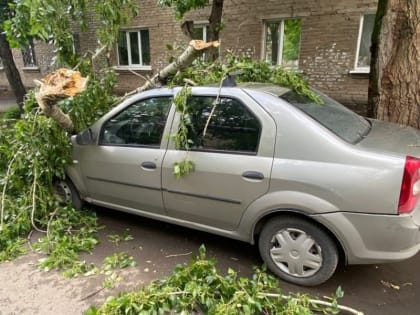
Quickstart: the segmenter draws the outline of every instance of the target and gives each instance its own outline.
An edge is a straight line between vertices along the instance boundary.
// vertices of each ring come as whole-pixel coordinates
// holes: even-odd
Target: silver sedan
[[[180,88],[151,90],[134,96],[124,101],[92,126],[73,137],[73,164],[67,169],[68,179],[58,184],[61,190],[78,209],[86,202],[257,244],[263,259],[270,270],[284,280],[306,286],[317,285],[329,279],[341,258],[347,265],[398,261],[415,255],[420,248],[420,210],[417,202],[420,188],[419,132],[411,128],[363,118],[322,94],[323,104],[318,104],[292,90],[270,85],[248,85],[233,87],[193,87],[188,102],[188,127],[189,149],[176,149],[172,135],[177,133],[180,117],[172,101]],[[187,158],[195,164],[195,171],[179,179],[174,174],[174,164]]]

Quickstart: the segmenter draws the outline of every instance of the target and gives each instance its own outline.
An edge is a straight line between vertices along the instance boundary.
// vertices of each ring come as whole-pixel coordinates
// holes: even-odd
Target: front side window
[[[154,147],[159,147],[161,142],[168,114],[172,101],[172,97],[157,97],[136,102],[109,120],[103,125],[99,143],[103,145],[141,146]]]
[[[21,50],[24,67],[36,67],[37,65],[35,55],[35,51],[33,41],[31,40],[29,44]]]
[[[371,54],[370,50],[372,33],[373,31],[375,19],[375,14],[366,14],[362,16],[361,15],[359,30],[358,42],[357,47],[355,67],[357,69],[369,71],[370,67]]]
[[[270,63],[273,65],[281,65],[286,68],[293,69],[297,69],[298,67],[300,46],[301,26],[301,19],[287,19],[278,21],[268,22],[265,25],[265,61]]]
[[[215,106],[216,97],[202,97],[194,96],[189,99],[188,104],[188,109],[191,121],[189,128],[188,137],[192,141],[190,150],[222,152],[248,154],[256,154],[258,150],[259,139],[261,130],[261,126],[259,120],[240,101],[230,98],[220,98]],[[206,124],[208,125],[205,131]]]
[[[149,29],[144,29],[142,30],[133,30],[121,31],[119,35],[118,44],[118,65],[121,66],[133,67],[148,66],[150,65],[150,52]]]

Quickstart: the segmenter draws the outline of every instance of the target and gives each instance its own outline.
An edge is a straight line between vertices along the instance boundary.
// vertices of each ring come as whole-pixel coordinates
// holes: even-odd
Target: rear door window
[[[188,100],[188,105],[191,121],[188,134],[192,142],[191,146],[191,150],[209,151],[249,154],[256,154],[258,150],[259,141],[261,130],[261,125],[259,121],[251,111],[241,102],[233,98],[221,97],[215,106],[216,97],[210,96],[193,96]]]

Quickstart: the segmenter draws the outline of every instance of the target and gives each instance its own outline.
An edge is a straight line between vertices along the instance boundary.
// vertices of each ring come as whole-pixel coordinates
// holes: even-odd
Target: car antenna
[[[243,72],[242,70],[238,70],[233,72],[228,73],[226,77],[222,82],[222,87],[234,87],[237,85],[235,81],[236,77],[237,76],[244,73]]]

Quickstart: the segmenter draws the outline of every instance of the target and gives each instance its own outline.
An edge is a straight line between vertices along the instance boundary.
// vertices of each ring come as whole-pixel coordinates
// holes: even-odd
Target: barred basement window
[[[119,35],[118,46],[118,66],[133,68],[146,66],[150,66],[150,54],[149,29],[143,29],[141,30],[133,30],[121,31]]]
[[[37,67],[37,63],[36,62],[34,45],[32,39],[29,44],[21,50],[23,61],[24,67],[27,68],[33,68]]]
[[[286,68],[293,68],[297,69],[298,65],[300,48],[301,24],[301,19],[283,19],[285,20],[266,22],[265,27],[265,44],[264,57],[265,61],[275,65],[281,65]]]

